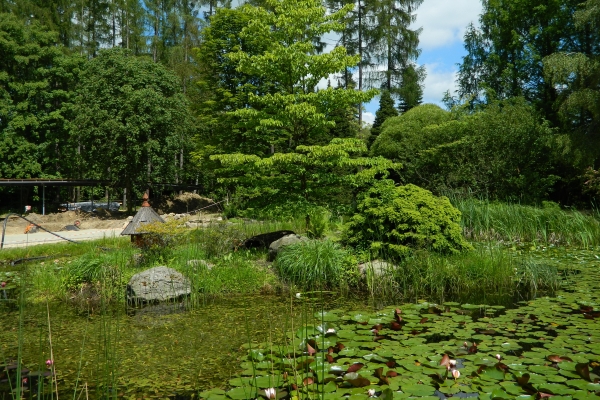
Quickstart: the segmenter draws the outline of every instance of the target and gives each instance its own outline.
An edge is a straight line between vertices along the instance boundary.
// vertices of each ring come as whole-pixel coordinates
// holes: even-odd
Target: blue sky
[[[465,53],[463,45],[463,35],[468,24],[472,22],[477,25],[482,6],[480,0],[425,0],[416,11],[417,19],[412,28],[423,28],[420,37],[420,47],[422,52],[417,62],[421,65],[425,65],[427,72],[427,76],[424,83],[424,91],[423,102],[440,104],[444,92],[449,89],[454,92],[456,72],[458,68],[456,64],[460,63]],[[376,98],[365,106],[363,117],[364,121],[370,123],[374,120],[374,116],[380,100]]]

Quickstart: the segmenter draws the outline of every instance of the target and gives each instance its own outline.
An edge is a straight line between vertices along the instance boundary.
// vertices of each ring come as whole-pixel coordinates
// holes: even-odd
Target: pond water
[[[540,297],[507,307],[446,302],[438,306],[424,301],[376,308],[367,301],[350,301],[330,295],[276,296],[239,296],[207,300],[205,304],[188,310],[173,304],[136,310],[115,309],[108,312],[83,314],[63,304],[27,305],[20,320],[19,309],[0,307],[0,360],[16,359],[21,339],[23,365],[31,371],[48,371],[45,361],[54,358],[60,396],[98,398],[120,396],[131,398],[185,398],[192,395],[217,400],[265,397],[264,388],[277,387],[277,397],[367,399],[371,394],[384,398],[439,398],[474,395],[483,398],[525,398],[554,394],[560,398],[598,398],[600,367],[600,254],[590,250],[571,250],[562,248],[531,253],[538,259],[559,265],[563,273],[562,289],[552,297]],[[458,362],[459,379],[452,379],[443,363],[444,353]],[[48,344],[48,313],[50,318],[53,358]],[[0,382],[0,398],[10,398],[5,384]],[[37,390],[31,387],[28,396]]]

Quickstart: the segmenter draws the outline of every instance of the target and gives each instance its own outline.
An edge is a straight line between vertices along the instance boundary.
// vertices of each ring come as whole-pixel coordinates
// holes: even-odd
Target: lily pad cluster
[[[378,397],[387,399],[418,398],[478,397],[482,399],[523,399],[553,397],[557,399],[598,399],[600,391],[600,300],[596,293],[572,291],[553,298],[546,297],[522,303],[514,309],[448,302],[438,305],[425,302],[388,308],[372,313],[352,313],[336,310],[314,314],[314,325],[305,325],[290,334],[287,344],[277,346],[266,344],[249,349],[240,376],[229,381],[231,390],[215,390],[203,392],[200,397],[215,400],[257,398],[312,398],[317,396],[327,399],[349,398],[356,400]]]

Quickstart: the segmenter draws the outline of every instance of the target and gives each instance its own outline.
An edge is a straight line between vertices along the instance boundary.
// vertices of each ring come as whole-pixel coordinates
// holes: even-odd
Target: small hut
[[[151,206],[148,201],[148,193],[146,192],[143,197],[143,201],[141,207],[134,217],[120,234],[123,235],[131,235],[131,242],[135,242],[139,246],[143,246],[143,236],[144,232],[142,226],[154,222],[159,222],[163,223],[165,222]]]

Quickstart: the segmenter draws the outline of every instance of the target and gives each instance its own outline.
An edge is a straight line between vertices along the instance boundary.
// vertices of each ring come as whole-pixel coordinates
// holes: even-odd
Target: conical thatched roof
[[[145,233],[140,229],[142,226],[150,223],[160,221],[158,222],[164,223],[165,222],[148,203],[148,197],[146,193],[143,198],[143,202],[142,206],[139,210],[134,217],[121,233],[121,235],[133,235]]]

